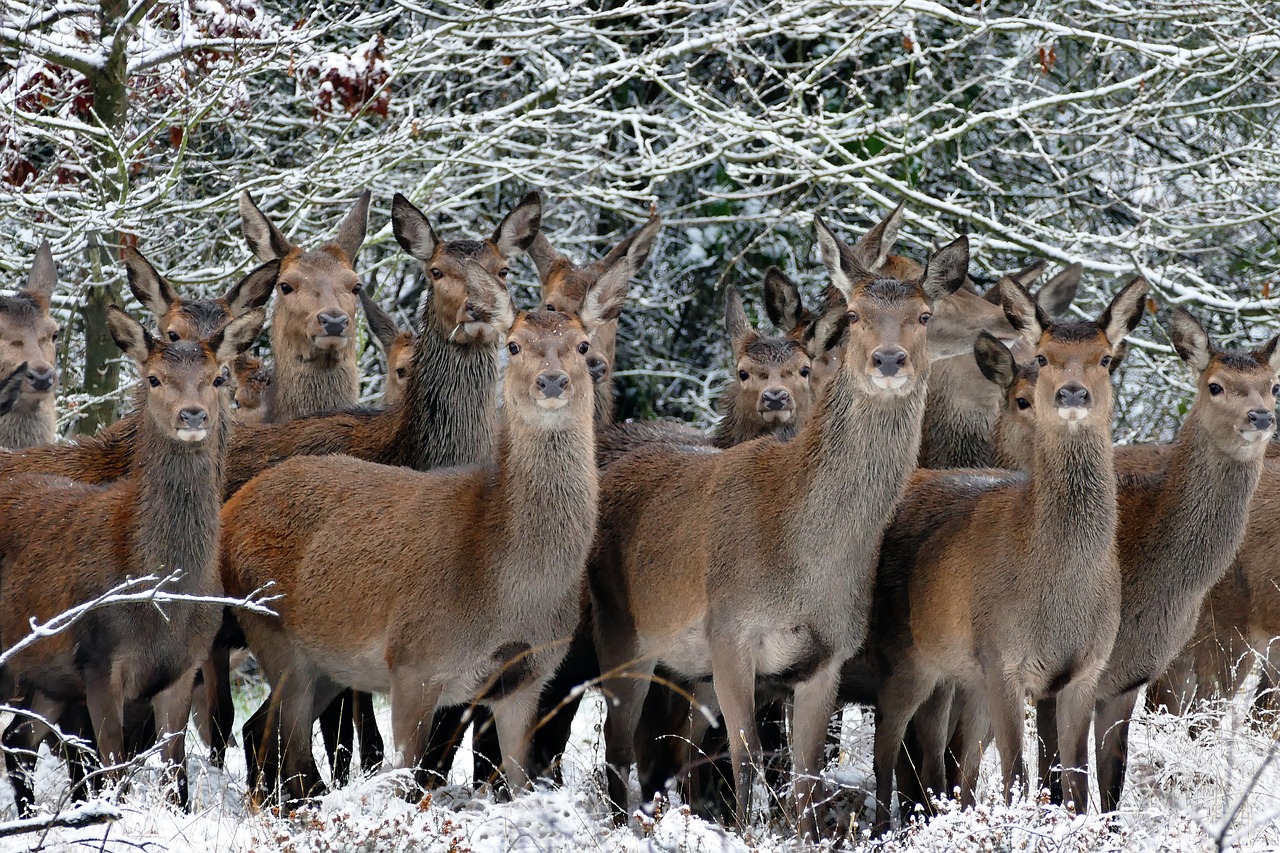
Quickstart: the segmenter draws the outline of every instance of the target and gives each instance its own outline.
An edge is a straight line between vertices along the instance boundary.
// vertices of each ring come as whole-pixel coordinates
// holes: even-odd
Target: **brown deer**
[[[763,438],[716,453],[688,453],[664,446],[636,451],[606,470],[602,483],[600,532],[588,570],[599,660],[611,702],[605,728],[610,797],[623,817],[637,724],[655,666],[660,663],[686,681],[711,678],[730,738],[739,822],[748,816],[752,759],[760,757],[754,702],[758,682],[794,693],[791,742],[800,833],[816,838],[817,772],[841,663],[863,644],[877,542],[917,456],[928,364],[925,325],[957,309],[947,299],[965,281],[968,240],[962,237],[933,256],[921,280],[907,282],[868,273],[857,255],[815,217],[821,251],[830,279],[846,298],[847,339],[842,365],[813,416],[790,443]],[[944,353],[958,352],[959,339],[938,341]]]
[[[479,701],[493,710],[502,750],[504,773],[514,790],[526,785],[529,748],[539,693],[559,662],[578,619],[583,569],[594,530],[597,484],[594,456],[592,381],[586,359],[589,331],[620,312],[631,276],[606,277],[587,295],[579,316],[542,310],[516,316],[510,297],[494,310],[493,328],[505,334],[510,358],[503,387],[503,425],[496,463],[430,473],[413,472],[340,457],[290,460],[264,473],[235,495],[224,508],[223,571],[230,590],[258,586],[258,578],[272,578],[283,594],[279,619],[242,616],[246,633],[273,686],[272,711],[283,748],[284,780],[292,801],[321,791],[310,748],[313,713],[343,687],[390,693],[395,741],[403,762],[423,788],[434,782],[423,765],[436,708]],[[471,260],[465,274],[490,279],[489,289],[506,291],[501,282]],[[257,732],[246,731],[246,741],[261,745],[270,724],[266,716]],[[352,528],[353,513],[366,520]]]
[[[9,376],[20,365],[26,365],[24,375],[5,414],[0,414],[0,448],[18,449],[53,443],[57,437],[56,393],[58,374],[54,364],[59,325],[50,315],[51,298],[56,285],[56,270],[49,242],[45,240],[38,247],[25,287],[12,296],[0,296],[0,376]]]
[[[386,361],[387,371],[382,400],[384,407],[390,408],[402,399],[413,365],[415,341],[412,330],[401,329],[393,317],[385,310],[362,288],[358,295],[375,343]]]
[[[265,321],[265,310],[249,312],[200,342],[160,342],[124,312],[112,306],[108,314],[109,329],[118,346],[136,362],[144,378],[133,461],[129,476],[111,486],[92,486],[62,478],[26,474],[0,478],[0,592],[6,605],[0,617],[0,635],[8,645],[28,634],[30,618],[42,623],[135,577],[162,576],[166,592],[218,597],[223,591],[216,568],[222,464],[231,423],[227,398],[219,389],[225,380],[223,367],[255,340]],[[178,801],[187,805],[184,742],[194,673],[221,621],[221,606],[189,602],[108,606],[91,612],[67,630],[33,645],[7,663],[2,677],[22,694],[21,706],[56,721],[69,703],[87,703],[101,758],[110,767],[125,756],[124,709],[135,700],[150,698],[160,731],[170,734],[162,753],[176,779]],[[20,810],[27,814],[33,808],[34,747],[48,734],[43,723],[29,717],[5,731],[5,753]],[[57,526],[41,522],[56,516]]]
[[[943,791],[943,759],[950,716],[945,707],[920,708],[948,695],[944,685],[953,684],[963,706],[987,711],[967,715],[967,743],[979,743],[990,719],[1001,758],[1006,799],[1017,779],[1027,780],[1022,755],[1022,722],[1025,697],[1057,696],[1059,739],[1065,746],[1069,798],[1082,810],[1086,802],[1086,753],[1094,690],[1113,643],[1119,619],[1120,576],[1116,556],[1116,491],[1111,434],[1111,392],[1107,370],[1116,346],[1141,318],[1147,283],[1139,277],[1124,288],[1094,323],[1054,323],[1023,287],[1007,278],[999,283],[1008,320],[1032,348],[1038,365],[1035,455],[1030,475],[919,470],[886,532],[881,554],[870,655],[879,665],[876,693],[877,719],[874,760],[877,788],[876,829],[887,830],[895,761],[908,723],[915,716],[925,787]],[[975,749],[962,757],[962,779],[973,780]]]
[[[279,260],[282,268],[276,285],[279,293],[269,336],[275,365],[268,410],[269,421],[280,422],[312,413],[342,409],[356,405],[360,393],[354,324],[360,280],[353,266],[367,229],[370,194],[366,189],[339,226],[335,239],[309,251],[292,244],[274,223],[263,214],[247,191],[241,192],[239,206],[244,234],[250,249],[260,261]]]

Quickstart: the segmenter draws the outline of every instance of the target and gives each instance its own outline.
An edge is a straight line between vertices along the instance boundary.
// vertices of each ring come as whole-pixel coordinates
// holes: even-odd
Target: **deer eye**
[[[1210,395],[1217,396],[1223,393],[1223,389],[1221,385],[1217,383],[1209,383],[1208,388]]]
[[[399,378],[403,379],[407,374],[406,368],[401,367],[396,369],[396,374]]]
[[[441,279],[444,275],[443,271],[438,268],[434,267],[430,269],[430,273],[434,279]]]
[[[1105,367],[1109,367],[1113,361],[1112,356],[1108,355],[1104,355],[1101,360],[1101,366]]]
[[[279,286],[282,294],[287,295],[292,293],[294,289],[289,283],[285,282],[280,282]]]
[[[1046,356],[1042,355],[1037,355],[1037,363],[1040,367],[1044,367],[1048,365],[1048,361]]]
[[[168,339],[172,342],[176,342],[180,340],[180,337],[176,331],[170,330],[168,333]]]
[[[744,382],[749,380],[749,373],[744,370],[739,370],[738,374],[739,380]]]
[[[1022,397],[1018,397],[1015,402],[1019,410],[1025,410],[1030,408],[1031,404],[1026,398]]]
[[[802,378],[808,378],[811,373],[811,369],[807,366],[800,369],[799,373]]]
[[[927,325],[931,319],[932,315],[928,313],[924,313],[919,317],[919,321],[921,325]]]
[[[584,340],[578,345],[577,350],[580,354],[586,355],[590,348],[590,344]]]
[[[147,378],[149,383],[152,388],[157,388],[161,386],[161,380],[156,376],[152,375]]]
[[[517,355],[521,352],[521,348],[519,344],[513,341],[508,343],[507,348],[511,355]]]

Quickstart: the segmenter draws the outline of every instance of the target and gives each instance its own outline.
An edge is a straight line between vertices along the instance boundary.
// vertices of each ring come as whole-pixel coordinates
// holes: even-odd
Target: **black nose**
[[[883,376],[892,377],[907,363],[907,352],[899,347],[888,347],[875,350],[872,354],[873,365],[878,369]]]
[[[344,334],[349,322],[348,314],[341,312],[335,313],[320,313],[317,318],[326,336],[341,336]]]
[[[1062,387],[1057,391],[1056,400],[1056,405],[1061,408],[1084,407],[1090,402],[1090,394],[1088,389],[1078,384],[1073,383]]]
[[[180,411],[179,415],[185,428],[190,429],[202,429],[206,427],[208,420],[208,414],[204,409],[196,408],[187,408]]]
[[[1271,427],[1275,420],[1274,413],[1268,410],[1262,409],[1249,410],[1248,416],[1250,423],[1258,430],[1265,430]]]
[[[595,357],[588,358],[588,366],[591,379],[594,385],[603,380],[608,371],[608,364],[603,358]]]
[[[790,401],[790,396],[788,391],[784,389],[768,389],[763,392],[761,396],[761,400],[766,411],[775,411],[785,409]]]
[[[44,391],[49,390],[52,386],[56,377],[56,370],[52,367],[44,368],[30,368],[27,372],[27,379],[31,387],[35,391]]]
[[[552,398],[559,397],[568,386],[570,379],[568,375],[562,371],[556,371],[540,374],[537,379],[537,386],[543,393],[545,397]]]

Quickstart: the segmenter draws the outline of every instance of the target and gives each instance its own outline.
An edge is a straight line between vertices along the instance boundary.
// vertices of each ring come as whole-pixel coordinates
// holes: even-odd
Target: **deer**
[[[607,775],[616,817],[624,820],[636,728],[655,667],[660,664],[688,682],[710,676],[729,737],[735,780],[736,819],[744,824],[750,809],[751,761],[761,755],[755,717],[755,688],[760,681],[793,694],[791,745],[800,836],[817,837],[818,768],[841,664],[863,644],[877,544],[918,454],[928,363],[925,327],[937,316],[944,335],[958,308],[947,300],[964,282],[968,261],[968,239],[961,237],[932,256],[921,280],[881,278],[866,270],[858,256],[815,215],[819,247],[831,282],[845,297],[843,362],[809,421],[789,443],[765,437],[714,454],[654,446],[633,453],[606,469],[601,485],[599,534],[588,565],[597,652],[611,703],[605,725]],[[941,354],[959,353],[962,339],[939,338]]]
[[[135,451],[128,476],[107,486],[94,486],[59,477],[21,473],[0,479],[0,594],[7,603],[0,617],[0,635],[8,645],[29,633],[31,618],[43,623],[132,579],[156,574],[164,591],[207,597],[223,593],[216,563],[222,490],[220,480],[231,422],[223,367],[253,343],[265,323],[265,310],[255,308],[198,342],[159,340],[120,308],[108,308],[108,327],[117,345],[136,363],[142,375]],[[169,736],[162,751],[181,806],[188,805],[184,741],[195,671],[218,629],[222,606],[180,601],[120,605],[94,610],[65,631],[27,648],[5,664],[2,679],[20,694],[20,706],[39,715],[15,721],[4,733],[5,754],[19,809],[28,815],[35,805],[33,783],[35,748],[48,734],[44,720],[55,720],[73,703],[87,703],[102,762],[110,768],[125,757],[124,709],[136,701],[150,699],[159,730]],[[53,512],[59,524],[41,524]]]
[[[400,328],[395,319],[384,309],[362,288],[358,295],[374,340],[387,365],[387,375],[383,390],[382,404],[389,409],[403,398],[406,384],[413,365],[415,339],[412,331]]]
[[[1025,698],[1056,697],[1058,740],[1064,746],[1065,790],[1078,810],[1087,807],[1087,743],[1096,685],[1113,647],[1120,616],[1120,573],[1115,546],[1118,518],[1111,427],[1112,397],[1107,368],[1119,343],[1141,320],[1148,284],[1140,277],[1128,283],[1093,322],[1054,322],[1022,286],[1007,278],[1000,282],[1002,304],[1009,321],[1032,351],[1039,370],[1035,396],[1036,440],[1031,473],[917,471],[886,530],[880,556],[871,640],[864,655],[874,662],[877,724],[873,760],[876,779],[876,832],[887,831],[895,761],[908,724],[914,717],[922,755],[921,776],[926,788],[943,791],[943,758],[948,733],[950,685],[962,707],[984,710],[963,716],[965,743],[980,743],[990,720],[1000,755],[1005,798],[1011,798],[1015,780],[1027,780],[1023,758],[1022,723]],[[971,799],[977,750],[962,755],[960,773]]]
[[[53,443],[57,437],[56,393],[58,378],[55,349],[60,327],[50,314],[51,299],[56,285],[56,269],[49,242],[45,239],[38,247],[25,286],[13,296],[0,296],[0,375],[9,376],[21,365],[25,365],[22,381],[9,390],[12,397],[4,414],[0,414],[0,448],[19,449]]]
[[[279,260],[282,268],[276,285],[278,297],[270,335],[275,370],[268,409],[269,420],[279,422],[318,412],[338,410],[357,405],[359,394],[359,377],[353,319],[361,286],[354,264],[367,229],[370,192],[366,189],[339,225],[335,239],[309,251],[292,243],[258,206],[247,189],[240,194],[239,207],[245,239],[253,255],[260,261]]]
[[[437,778],[423,766],[436,709],[479,701],[493,711],[502,752],[502,770],[514,792],[528,785],[529,749],[539,694],[560,660],[577,623],[583,573],[595,526],[598,473],[594,462],[593,387],[586,359],[591,329],[618,316],[631,276],[602,276],[576,315],[543,309],[517,315],[509,296],[494,308],[494,328],[502,332],[510,356],[503,388],[502,426],[495,462],[437,472],[414,472],[341,457],[290,459],[260,475],[232,497],[223,510],[222,572],[229,589],[237,590],[271,578],[283,593],[279,619],[242,616],[244,630],[272,685],[271,711],[245,741],[261,745],[267,732],[278,732],[288,802],[298,802],[323,790],[310,750],[312,715],[343,687],[390,694],[394,737],[402,766],[413,769],[416,786],[429,789]],[[471,259],[465,267],[467,277],[489,279],[488,290],[506,292],[503,283]],[[363,517],[376,504],[378,522],[351,526],[352,513]],[[298,510],[279,511],[279,500]]]

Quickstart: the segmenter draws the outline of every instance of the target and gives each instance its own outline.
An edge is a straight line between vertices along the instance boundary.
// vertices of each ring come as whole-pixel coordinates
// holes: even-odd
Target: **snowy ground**
[[[154,776],[141,773],[119,805],[125,816],[115,824],[0,839],[0,849],[143,851],[181,850],[228,851],[276,849],[293,853],[336,851],[606,851],[769,851],[794,848],[785,828],[766,823],[763,815],[744,837],[669,808],[645,829],[614,829],[595,777],[602,762],[599,729],[603,706],[598,699],[586,704],[576,723],[565,788],[543,787],[513,803],[496,803],[457,784],[437,792],[428,802],[408,803],[397,794],[403,775],[383,772],[326,797],[318,809],[286,819],[250,810],[245,801],[243,754],[233,749],[226,773],[210,767],[196,738],[190,763],[195,813],[181,814],[153,795]],[[1215,850],[1214,833],[1263,767],[1227,838],[1229,850],[1280,850],[1280,762],[1266,763],[1274,734],[1243,722],[1234,708],[1224,708],[1198,719],[1204,730],[1191,738],[1189,721],[1164,715],[1140,717],[1132,733],[1133,759],[1125,808],[1118,816],[1077,818],[1057,808],[1024,800],[1009,808],[993,800],[997,768],[992,753],[984,769],[983,802],[977,810],[949,812],[926,825],[913,826],[877,845],[855,833],[844,848],[892,851],[972,851]],[[870,779],[871,720],[852,708],[844,714],[842,753],[827,774],[841,805],[865,807]],[[53,810],[65,791],[65,771],[50,759],[42,760],[39,792]],[[0,820],[15,817],[8,785],[0,786]]]

